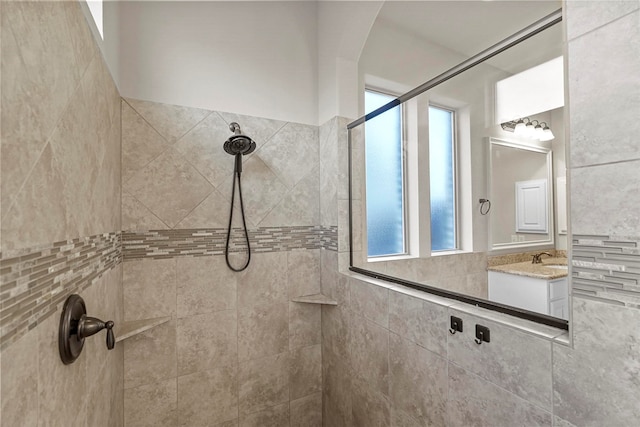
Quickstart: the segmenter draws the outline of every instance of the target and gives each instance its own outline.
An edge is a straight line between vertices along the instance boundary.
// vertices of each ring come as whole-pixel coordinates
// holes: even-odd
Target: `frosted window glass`
[[[375,256],[392,255],[405,253],[404,236],[403,189],[403,179],[401,113],[400,105],[366,122],[365,126],[366,196],[367,228],[368,256]],[[379,108],[395,98],[375,92],[365,91],[365,109],[367,113]]]
[[[448,110],[430,106],[429,111],[429,157],[430,179],[431,215],[431,241],[432,251],[452,250],[456,248],[455,192],[454,163],[453,112]]]

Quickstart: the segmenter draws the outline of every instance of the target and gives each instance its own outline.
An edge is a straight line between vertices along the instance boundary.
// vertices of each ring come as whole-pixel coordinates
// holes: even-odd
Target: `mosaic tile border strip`
[[[572,263],[573,267],[572,278],[572,288],[573,296],[593,299],[610,304],[627,306],[633,308],[640,309],[640,238],[635,238],[612,236],[596,236],[574,235],[572,243]]]
[[[18,256],[0,260],[0,348],[4,349],[53,314],[69,295],[83,291],[106,272],[116,266],[122,261],[120,232],[112,232],[77,239],[56,242],[48,246],[23,252]]]
[[[123,232],[122,239],[124,260],[143,259],[159,259],[172,258],[180,256],[208,256],[224,254],[227,229],[217,228],[215,229],[182,229]],[[249,237],[253,253],[289,251],[296,249],[316,249],[323,248],[329,250],[337,251],[337,227],[307,226],[293,226],[289,227],[262,227],[249,230]],[[233,229],[230,247],[231,251],[242,251],[245,246],[244,236],[240,229]]]

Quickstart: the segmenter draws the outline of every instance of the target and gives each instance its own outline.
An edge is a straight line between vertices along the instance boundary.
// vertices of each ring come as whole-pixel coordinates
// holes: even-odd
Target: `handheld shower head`
[[[225,142],[223,147],[226,152],[232,155],[245,155],[249,154],[254,151],[256,147],[256,143],[252,139],[245,135],[241,133],[240,125],[236,122],[232,122],[229,127],[234,134]]]

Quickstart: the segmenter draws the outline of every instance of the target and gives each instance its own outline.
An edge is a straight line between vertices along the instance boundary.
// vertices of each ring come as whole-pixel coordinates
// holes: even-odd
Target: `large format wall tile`
[[[249,414],[261,411],[285,402],[289,401],[289,357],[287,353],[284,353],[267,357],[262,359],[258,359],[240,363],[239,368],[239,402],[241,415]]]
[[[224,310],[232,310],[236,309],[237,291],[237,274],[228,269],[223,257],[185,257],[177,259],[177,275],[179,279],[177,285],[177,317],[183,317],[196,314],[201,314]]]
[[[449,364],[449,395],[448,408],[449,424],[453,426],[473,426],[511,427],[515,425],[534,426],[552,426],[552,420],[551,413],[544,411],[522,399],[452,364]]]
[[[637,201],[640,194],[640,176],[637,172],[640,165],[640,161],[635,161],[573,169],[571,173],[571,203],[572,233],[578,235],[608,235],[629,236],[634,235],[640,227],[640,219],[637,214]]]
[[[177,373],[176,328],[176,321],[170,321],[128,339],[122,343],[124,347],[124,387],[127,389],[175,377]]]
[[[257,142],[256,152],[243,157],[243,192],[248,226],[318,225],[320,220],[318,137],[317,127],[221,112],[214,112],[128,99],[123,104],[123,180],[126,189],[141,205],[129,201],[122,207],[126,227],[160,226],[153,217],[157,217],[170,228],[198,228],[225,227],[231,195],[234,159],[223,150],[223,144],[232,134],[227,124],[235,120],[242,126],[242,132]],[[235,219],[239,220],[239,212],[235,212]]]
[[[87,368],[87,362],[90,356],[84,351],[72,365],[63,365],[60,360],[58,342],[58,327],[61,311],[60,309],[54,316],[48,318],[38,329],[39,334],[38,341],[38,367],[39,383],[38,387],[39,399],[38,411],[39,423],[50,423],[50,425],[64,425],[82,427],[86,425],[87,405],[86,400],[75,401],[69,400],[74,396],[85,396],[87,392],[85,375]]]
[[[640,124],[637,119],[640,115],[640,73],[631,70],[640,70],[640,10],[617,20],[615,24],[602,27],[571,42],[571,54],[568,61],[571,130],[571,167],[575,167],[636,159],[640,158],[640,146],[637,142],[637,136],[640,131]],[[626,125],[618,126],[603,125],[603,120],[607,123],[613,119]],[[609,53],[615,49],[615,56]]]
[[[390,362],[390,398],[394,408],[401,410],[426,425],[444,425],[446,420],[447,382],[447,360],[395,334],[390,334],[389,356]]]
[[[71,42],[79,73],[82,74],[94,57],[97,51],[97,47],[93,39],[90,28],[87,24],[86,19],[80,7],[74,2],[64,2],[64,9],[67,20]],[[118,93],[118,102],[120,98]]]
[[[323,423],[327,426],[341,426],[348,427],[352,426],[352,380],[351,371],[347,362],[348,358],[336,357],[323,347]]]
[[[137,320],[174,315],[176,310],[176,260],[172,259],[165,260],[138,260],[124,263],[123,271],[124,305],[124,315],[126,320]]]
[[[119,206],[120,121],[113,106],[119,95],[90,34],[79,5],[74,2],[8,2],[2,15],[2,124],[2,201],[3,230],[2,248],[5,255],[7,249],[24,248],[119,229]]]
[[[80,70],[75,58],[64,7],[53,2],[7,2],[3,4],[2,23],[2,119],[2,215],[5,215],[41,154],[47,140],[53,131],[75,90],[80,78]]]
[[[637,379],[640,375],[640,347],[635,330],[630,330],[625,326],[638,324],[640,317],[639,310],[574,297],[574,349],[554,344],[553,348],[554,404],[555,414],[576,425],[605,425],[614,421],[619,425],[632,425],[640,416],[640,408],[635,400],[627,397],[637,395],[640,389]]]
[[[175,148],[193,165],[197,168],[210,183],[219,188],[222,182],[228,178],[233,173],[234,165],[233,157],[224,151],[223,144],[231,135],[228,124],[218,114],[214,112],[196,126],[176,143]]]
[[[352,426],[365,427],[363,426],[380,427],[390,426],[390,406],[388,398],[379,391],[371,387],[368,383],[355,379],[352,391]]]
[[[175,427],[177,423],[177,378],[161,381],[163,382],[154,383],[131,389],[125,390],[124,397],[124,424],[127,426],[146,427]]]
[[[126,183],[137,171],[145,166],[162,152],[167,149],[168,145],[165,139],[142,118],[124,99],[122,102],[122,181]]]
[[[231,366],[237,363],[238,350],[237,335],[237,324],[236,313],[233,309],[208,314],[196,315],[178,319],[177,326],[178,375],[180,376],[196,372],[208,370],[212,367],[220,367]]]
[[[247,219],[254,224],[259,224],[278,204],[286,195],[289,189],[286,186],[263,161],[257,154],[251,156],[245,163],[243,167],[242,180],[243,195],[244,203]],[[223,189],[231,189],[233,176],[229,176],[221,185]]]
[[[367,283],[353,278],[350,285],[350,308],[354,314],[364,317],[372,321],[385,328],[388,328],[389,322],[389,291],[385,288]]]
[[[54,160],[51,145],[47,144],[32,171],[29,180],[25,183],[12,208],[2,219],[2,252],[6,255],[8,250],[35,246],[44,242],[58,241],[65,238],[66,230],[66,219],[67,211],[57,196],[53,199],[48,197],[42,197],[43,193],[52,195],[59,194],[65,185],[64,180]],[[8,207],[8,201],[1,204]],[[4,153],[2,159],[7,157]],[[2,183],[6,180],[3,176]],[[7,193],[3,188],[2,193]],[[3,166],[3,170],[9,169]]]
[[[288,302],[287,277],[287,252],[274,252],[268,253],[253,254],[250,267],[239,274],[238,291],[238,309],[250,308],[259,305]]]
[[[260,226],[277,226],[283,224],[294,225],[314,225],[319,223],[319,201],[318,168],[313,169],[290,190],[281,200],[259,223]]]
[[[169,228],[166,224],[138,200],[126,191],[123,191],[121,204],[122,208],[122,229],[127,231],[142,230],[159,230]]]
[[[209,111],[201,109],[145,101],[132,99],[125,100],[152,125],[168,142],[173,143],[186,133],[198,123],[209,115]]]
[[[304,347],[311,345],[320,344],[322,339],[321,318],[321,306],[314,304],[310,304],[291,302],[289,304],[289,350],[293,350],[297,348]]]
[[[351,369],[354,377],[370,384],[370,387],[377,392],[386,395],[389,393],[389,362],[388,358],[389,352],[389,331],[357,315],[353,315],[351,319],[351,327],[349,335],[349,348]]]
[[[290,298],[300,296],[316,294],[320,292],[321,272],[321,250],[301,250],[287,252],[287,274],[288,294]]]
[[[174,227],[180,229],[207,228],[227,228],[229,223],[231,186],[228,189],[222,188],[213,191],[181,221]],[[241,210],[236,206],[233,213],[233,221],[232,226],[235,228],[241,226]],[[251,222],[247,220],[247,225],[250,226]]]
[[[490,321],[472,316],[450,309],[450,314],[459,317],[463,320],[464,332],[451,335],[448,339],[448,357],[451,362],[501,387],[546,410],[551,411],[552,380],[551,375],[551,342],[528,334],[522,333]],[[487,326],[491,332],[491,343],[475,344],[475,324]]]
[[[213,188],[201,174],[187,162],[173,149],[169,148],[145,167],[134,175],[124,184],[124,189],[140,201],[168,225],[172,227],[183,219],[201,202],[212,192]]]
[[[119,426],[123,424],[123,349],[121,343],[111,352],[104,347],[104,333],[85,342],[83,353],[73,364],[64,365],[60,359],[58,340],[60,309],[67,294],[80,293],[85,300],[89,315],[122,323],[122,270],[119,264],[121,134],[120,129],[120,97],[88,26],[79,1],[2,2],[0,33],[2,54],[0,58],[1,127],[0,158],[0,250],[5,261],[21,253],[34,274],[23,286],[32,298],[22,299],[20,318],[25,330],[10,329],[9,341],[3,331],[3,346],[0,364],[1,425]],[[18,304],[8,306],[3,278],[3,329],[8,308],[18,308]],[[45,269],[36,274],[35,268],[41,260]]]
[[[389,292],[389,330],[425,348],[442,356],[446,356],[447,334],[447,311],[446,307],[426,302],[416,298],[396,292]]]
[[[24,336],[3,353],[0,359],[0,367],[2,374],[0,378],[0,394],[2,398],[0,410],[0,424],[8,426],[20,426],[37,425],[39,400],[38,389],[38,352],[39,348],[38,331],[32,331]]]
[[[316,393],[297,400],[292,400],[290,404],[290,427],[322,427],[322,393]]]
[[[289,425],[290,413],[289,405],[285,403],[280,405],[274,406],[264,410],[250,414],[241,416],[239,426],[242,427],[277,427]]]
[[[316,126],[288,123],[257,153],[265,163],[282,181],[289,188],[293,188],[308,174],[318,166],[318,132]]]
[[[640,9],[640,2],[636,0],[569,0],[566,1],[567,29],[567,38],[571,40],[623,16],[633,11]]]
[[[284,352],[288,350],[289,342],[289,304],[285,303],[279,304],[262,304],[246,309],[239,309],[238,314],[238,357],[240,361],[255,359]]]
[[[238,418],[237,377],[237,365],[182,376],[178,378],[178,418],[182,427],[210,426],[212,420],[219,421],[228,421]]]
[[[321,391],[322,387],[322,359],[321,344],[300,348],[290,353],[290,399],[293,400],[308,396]]]

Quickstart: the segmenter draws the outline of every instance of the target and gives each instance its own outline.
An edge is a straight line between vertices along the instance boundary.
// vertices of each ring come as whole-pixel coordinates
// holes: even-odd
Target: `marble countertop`
[[[530,261],[508,264],[493,266],[488,267],[488,271],[492,271],[536,278],[550,280],[562,278],[568,276],[568,270],[566,269],[552,267],[555,266],[567,266],[567,258],[543,258],[543,262],[540,264],[534,264]]]

